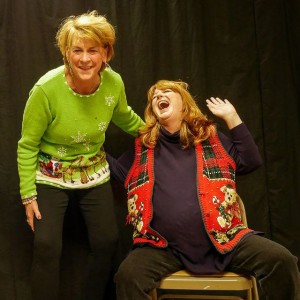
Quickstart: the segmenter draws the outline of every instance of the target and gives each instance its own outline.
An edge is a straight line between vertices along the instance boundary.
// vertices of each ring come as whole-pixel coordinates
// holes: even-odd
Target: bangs
[[[160,80],[149,89],[148,94],[148,100],[151,101],[155,92],[156,89],[163,90],[170,89],[174,92],[178,93],[182,96],[187,93],[189,85],[186,83],[182,81],[178,80],[179,81]]]
[[[67,48],[69,48],[70,49],[74,43],[78,40],[84,40],[84,39],[95,42],[98,45],[102,46],[102,44],[99,38],[95,33],[90,30],[83,28],[78,29],[75,27],[70,30],[67,41]]]

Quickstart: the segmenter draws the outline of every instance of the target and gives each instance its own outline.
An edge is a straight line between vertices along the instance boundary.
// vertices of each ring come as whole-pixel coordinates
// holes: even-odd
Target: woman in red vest
[[[228,271],[251,274],[257,277],[261,298],[271,299],[292,300],[300,299],[300,281],[296,258],[284,247],[262,236],[262,234],[246,227],[241,220],[241,211],[236,199],[235,176],[246,174],[255,170],[263,163],[256,145],[249,131],[229,101],[211,97],[206,101],[209,109],[214,115],[224,120],[231,134],[230,138],[218,131],[216,127],[200,110],[188,90],[187,84],[183,82],[161,80],[151,87],[148,93],[148,101],[145,113],[146,126],[140,131],[135,143],[135,148],[131,149],[116,160],[107,155],[112,175],[126,186],[128,197],[128,220],[134,227],[133,241],[135,246],[120,266],[116,275],[117,293],[118,300],[143,300],[149,299],[148,293],[159,284],[162,277],[184,268],[195,274],[207,274]]]

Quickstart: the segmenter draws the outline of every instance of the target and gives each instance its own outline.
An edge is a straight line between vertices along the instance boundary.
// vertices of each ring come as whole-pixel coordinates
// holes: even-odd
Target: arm
[[[244,175],[249,173],[259,168],[262,164],[262,159],[256,144],[252,136],[247,127],[244,123],[242,123],[230,130],[231,138],[227,137],[226,135],[221,132],[218,132],[219,137],[222,144],[228,154],[232,157],[236,164],[236,171],[237,175]]]
[[[213,97],[207,100],[207,105],[211,112],[215,115],[219,117],[224,120],[230,130],[231,138],[229,138],[221,132],[218,132],[220,140],[228,154],[233,158],[236,163],[237,169],[236,171],[238,175],[243,175],[255,170],[262,165],[262,159],[254,140],[246,125],[242,121],[236,111],[234,107],[229,101],[225,99],[224,101],[218,98],[213,98]]]
[[[128,106],[128,105],[125,92],[125,88],[123,82],[121,84],[121,88],[119,100],[117,105],[115,108],[112,118],[113,123],[119,127],[126,132],[134,136],[137,136],[137,133],[138,129],[144,125],[144,121],[134,112],[130,106]]]
[[[39,150],[40,141],[51,119],[51,116],[46,98],[41,88],[34,88],[26,104],[23,117],[22,130],[22,136],[18,143],[17,159],[18,161],[18,169],[20,180],[20,193],[22,199],[29,198],[37,195],[35,182],[36,176],[36,171],[37,157]],[[33,201],[30,203],[25,205],[27,221],[32,229],[34,231],[33,222],[34,215],[37,219],[41,219],[41,215],[39,211],[37,201]]]
[[[24,110],[22,126],[22,134],[21,138],[18,142],[18,168],[20,180],[20,191],[22,199],[27,198],[36,194],[36,185],[35,187],[37,161],[41,140],[52,118],[47,99],[43,91],[40,87],[36,87],[30,95]]]
[[[131,148],[124,153],[117,159],[113,157],[108,153],[106,153],[106,158],[109,164],[111,175],[116,180],[123,185],[126,179],[128,173],[134,160],[135,151],[134,150],[134,146],[131,147]]]

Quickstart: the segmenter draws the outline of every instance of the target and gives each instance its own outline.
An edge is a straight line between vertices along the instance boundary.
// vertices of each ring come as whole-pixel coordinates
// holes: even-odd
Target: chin
[[[79,79],[83,81],[87,81],[91,80],[97,76],[99,74],[95,75],[97,74],[81,74],[77,77],[81,78]]]
[[[160,115],[160,117],[162,120],[166,120],[170,118],[172,116],[172,112],[168,112],[170,111],[166,112],[165,112]]]

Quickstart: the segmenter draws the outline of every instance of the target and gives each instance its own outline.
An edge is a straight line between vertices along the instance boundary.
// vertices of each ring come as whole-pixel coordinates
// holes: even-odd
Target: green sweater
[[[97,91],[90,95],[78,95],[68,86],[64,73],[64,67],[61,66],[45,74],[35,85],[31,91],[24,112],[22,128],[22,136],[18,143],[18,166],[20,181],[20,192],[22,199],[37,195],[36,188],[36,183],[48,184],[63,188],[76,189],[89,188],[103,183],[109,180],[110,174],[103,147],[106,129],[111,121],[126,132],[132,135],[136,135],[137,131],[144,123],[140,117],[128,106],[123,82],[119,74],[110,69],[105,69],[101,74],[101,83]]]

